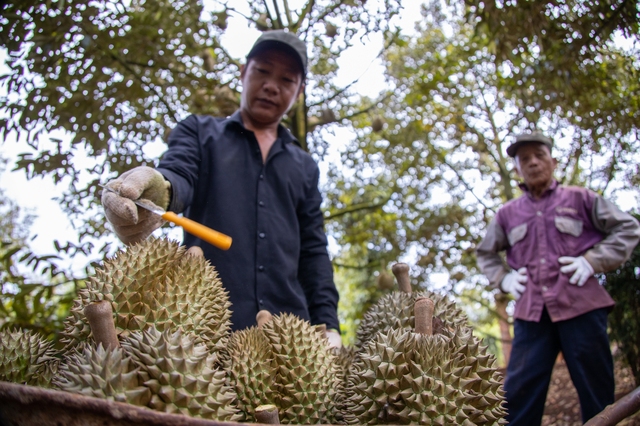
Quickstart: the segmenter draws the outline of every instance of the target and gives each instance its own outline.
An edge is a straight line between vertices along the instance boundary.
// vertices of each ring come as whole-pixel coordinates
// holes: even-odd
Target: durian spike
[[[418,298],[414,304],[415,326],[415,332],[424,335],[433,335],[433,325],[434,303],[430,298]]]
[[[111,303],[107,300],[103,300],[98,302],[93,302],[87,305],[84,309],[84,313],[89,323],[96,345],[101,343],[105,349],[111,348],[114,349],[120,346],[118,340],[113,317],[113,311]]]
[[[397,263],[392,266],[392,271],[397,280],[400,291],[409,294],[412,292],[410,283],[409,272],[409,266],[405,263]]]
[[[265,310],[260,310],[256,316],[256,319],[258,327],[261,328],[272,319],[272,315],[269,311]]]
[[[327,329],[326,324],[318,324],[316,325],[315,326],[316,330],[319,331],[322,335],[322,336],[326,337]]]
[[[257,422],[263,424],[280,424],[278,410],[276,406],[271,404],[264,404],[266,405],[261,405],[256,408],[254,415]]]
[[[204,257],[203,251],[201,247],[197,246],[191,246],[186,252],[185,254],[190,255],[201,258]]]

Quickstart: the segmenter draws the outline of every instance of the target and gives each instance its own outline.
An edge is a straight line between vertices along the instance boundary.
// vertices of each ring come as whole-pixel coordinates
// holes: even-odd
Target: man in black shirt
[[[169,136],[169,147],[156,169],[142,166],[125,173],[107,185],[118,192],[104,191],[102,201],[106,215],[119,238],[127,245],[142,240],[163,224],[161,218],[135,206],[132,200],[143,198],[231,236],[234,242],[228,251],[222,251],[189,234],[184,234],[184,245],[201,247],[205,256],[216,268],[230,296],[233,328],[240,329],[253,325],[258,311],[264,309],[274,314],[290,312],[315,324],[326,324],[331,345],[340,346],[337,313],[338,294],[335,286],[320,207],[322,199],[318,189],[319,171],[316,163],[287,129],[280,124],[282,117],[292,106],[303,89],[307,64],[306,45],[292,33],[278,30],[263,33],[254,44],[241,71],[243,88],[240,109],[229,117],[191,116],[178,124]]]

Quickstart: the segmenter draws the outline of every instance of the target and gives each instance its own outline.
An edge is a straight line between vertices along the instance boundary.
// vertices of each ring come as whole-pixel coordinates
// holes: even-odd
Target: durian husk
[[[282,424],[326,424],[335,423],[336,413],[337,390],[339,386],[339,367],[324,335],[307,321],[290,314],[278,314],[262,328],[270,343],[278,371],[272,382],[276,391],[275,404],[279,409]]]
[[[434,303],[434,321],[439,324],[433,329],[440,329],[443,323],[450,328],[457,328],[467,325],[467,317],[456,305],[454,301],[442,295],[425,291],[408,293],[397,291],[383,296],[366,312],[357,330],[355,347],[360,350],[379,332],[385,333],[391,329],[402,329],[413,330],[415,326],[414,304],[418,298],[430,298]]]
[[[66,319],[63,342],[67,343],[66,350],[90,339],[91,331],[83,312],[85,306],[92,302],[106,300],[112,303],[116,332],[122,337],[134,331],[144,330],[151,326],[161,331],[181,329],[186,332],[192,332],[211,349],[223,346],[230,330],[230,302],[215,269],[204,258],[188,254],[177,242],[166,239],[149,238],[119,252],[112,258],[105,261],[87,283],[87,288],[80,291],[71,310],[71,315]]]
[[[365,347],[351,366],[344,406],[344,423],[349,424],[373,424],[496,425],[506,424],[501,376],[497,369],[495,360],[472,334],[470,329],[464,327],[456,330],[445,330],[443,334],[421,335],[407,329],[394,329],[378,333]]]
[[[345,410],[345,397],[351,366],[357,358],[357,352],[355,346],[342,346],[337,348],[332,348],[332,351],[335,357],[335,363],[338,369],[338,378],[337,393],[335,405],[335,424],[344,424],[343,414]]]
[[[151,391],[140,383],[138,369],[134,364],[131,358],[119,347],[106,349],[101,344],[97,346],[84,343],[80,350],[70,353],[61,364],[58,375],[54,378],[54,383],[59,389],[73,393],[141,406],[145,406],[149,403],[151,396]]]
[[[31,330],[17,329],[5,329],[0,331],[0,380],[21,384],[44,387],[50,387],[52,378],[58,369],[59,361],[52,342],[48,341],[38,333]]]
[[[128,337],[122,340],[122,347],[140,369],[139,373],[142,383],[152,391],[148,407],[160,411],[222,421],[237,421],[241,418],[235,405],[236,393],[228,384],[228,378],[225,371],[217,367],[216,353],[212,352],[191,333],[184,333],[180,330],[173,332],[166,330],[161,332],[151,326],[147,331],[131,333]]]
[[[226,350],[229,360],[228,366],[231,382],[238,396],[237,404],[242,416],[241,422],[257,422],[255,415],[256,408],[262,405],[274,404],[275,398],[275,392],[272,388],[272,381],[276,373],[276,369],[274,357],[269,341],[262,330],[256,327],[237,331],[231,334]]]

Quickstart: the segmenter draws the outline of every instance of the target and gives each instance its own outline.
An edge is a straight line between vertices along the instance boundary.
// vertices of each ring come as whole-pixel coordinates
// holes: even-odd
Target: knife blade
[[[179,216],[173,212],[165,210],[157,206],[150,201],[137,199],[139,200],[132,200],[136,205],[162,217],[165,220],[180,226],[187,232],[223,250],[229,250],[233,239],[227,235],[187,218]],[[99,186],[108,191],[120,195],[117,191],[99,183]]]

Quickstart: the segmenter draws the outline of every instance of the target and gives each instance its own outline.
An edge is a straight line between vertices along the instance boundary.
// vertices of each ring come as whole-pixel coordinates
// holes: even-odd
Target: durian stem
[[[202,248],[198,246],[191,246],[191,247],[187,249],[185,254],[195,256],[193,257],[199,258],[203,258],[204,256]]]
[[[118,340],[113,317],[113,310],[110,302],[105,300],[98,302],[92,302],[84,308],[84,313],[89,323],[96,344],[102,344],[105,349],[110,348],[114,349],[120,346]]]
[[[418,298],[414,304],[415,326],[415,332],[424,335],[433,335],[433,325],[434,303],[430,298]]]
[[[256,317],[256,321],[259,328],[261,328],[272,319],[272,315],[269,311],[265,310],[262,310],[257,313]]]
[[[412,292],[410,283],[409,272],[409,266],[405,263],[397,263],[392,266],[392,271],[397,281],[399,289],[403,292],[409,294]]]
[[[255,411],[255,418],[258,423],[267,424],[280,424],[278,411],[275,405],[268,404],[258,406]]]

